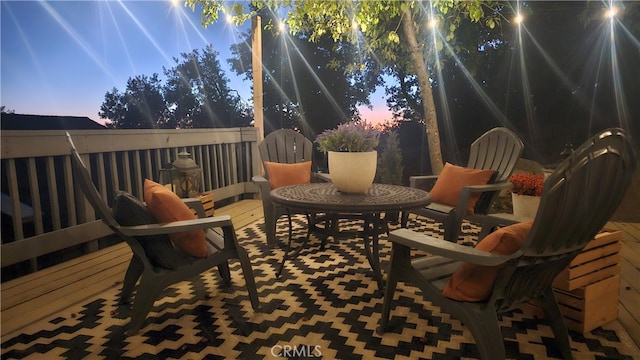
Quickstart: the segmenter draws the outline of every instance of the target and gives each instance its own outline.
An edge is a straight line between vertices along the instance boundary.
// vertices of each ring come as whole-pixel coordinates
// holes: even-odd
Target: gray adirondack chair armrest
[[[459,214],[464,214],[465,209],[470,198],[473,194],[481,194],[485,192],[489,192],[505,190],[512,188],[512,183],[508,182],[491,184],[481,185],[472,185],[463,187],[462,191],[458,200],[456,208],[457,211],[463,211]]]
[[[187,220],[176,221],[169,223],[164,223],[130,226],[120,226],[119,229],[123,234],[131,236],[139,236],[163,234],[188,231],[197,230],[201,230],[218,227],[232,226],[231,216],[227,215],[220,215],[222,216],[209,217]]]
[[[436,181],[438,177],[438,175],[424,175],[420,176],[410,176],[409,180],[410,182],[410,187],[423,189],[424,190],[428,190],[432,188]]]
[[[479,193],[491,191],[507,190],[512,188],[513,184],[510,182],[504,182],[502,183],[498,183],[482,185],[475,185],[465,186],[463,190],[467,188],[470,193]]]
[[[494,191],[505,189],[508,189],[512,187],[512,183],[502,183],[498,184],[476,185],[467,186],[463,187],[463,188],[457,203],[455,212],[451,215],[456,217],[456,223],[461,223],[463,219],[467,213],[467,205],[472,194],[482,194],[483,192]]]
[[[259,191],[263,199],[263,203],[268,205],[271,201],[270,200],[270,196],[271,186],[267,178],[266,178],[262,175],[254,175],[252,178],[252,182],[253,182],[259,187]]]
[[[470,198],[474,194],[482,194],[486,192],[492,192],[506,190],[512,188],[513,184],[510,182],[504,182],[502,183],[498,183],[482,185],[477,185],[467,186],[463,187],[461,194],[456,207],[456,215],[460,218],[457,220],[462,221],[463,217],[467,214],[466,211],[467,204]],[[490,210],[489,209],[483,210],[487,212]],[[480,213],[483,213],[482,209]]]
[[[331,177],[329,173],[312,173],[312,180],[314,179],[319,180],[323,182],[331,182]]]
[[[268,179],[266,178],[262,175],[256,175],[252,176],[252,181],[258,183],[268,183]]]
[[[447,241],[404,228],[390,232],[389,240],[395,243],[411,248],[427,252],[431,254],[440,256],[455,260],[486,266],[495,266],[503,264],[512,259],[521,256],[521,250],[511,255],[500,255],[487,252],[470,247]]]
[[[196,211],[198,218],[202,218],[206,217],[204,207],[201,200],[197,198],[184,198],[183,201],[186,205]]]

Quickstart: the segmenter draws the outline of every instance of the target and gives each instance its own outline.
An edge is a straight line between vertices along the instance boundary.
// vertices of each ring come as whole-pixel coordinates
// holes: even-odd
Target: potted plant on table
[[[370,125],[360,121],[352,121],[338,125],[335,129],[326,130],[317,136],[315,140],[321,151],[328,154],[328,160],[329,174],[333,183],[339,191],[346,193],[365,193],[372,184],[376,174],[377,158],[376,148],[379,142],[379,132]]]
[[[513,210],[514,215],[522,217],[530,218],[534,217],[537,212],[544,184],[544,174],[524,173],[511,174],[510,181],[513,185],[511,190]]]

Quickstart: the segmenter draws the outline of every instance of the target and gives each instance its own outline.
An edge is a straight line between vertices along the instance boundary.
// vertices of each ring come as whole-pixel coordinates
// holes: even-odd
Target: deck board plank
[[[109,289],[114,286],[120,286],[119,284],[122,280],[128,264],[128,262],[119,264],[108,269],[97,276],[93,276],[84,281],[71,283],[41,296],[27,301],[12,307],[7,311],[2,311],[2,337],[8,336],[9,337],[24,327],[41,320],[52,316],[67,308],[82,302]]]
[[[13,286],[8,291],[3,288],[2,297],[2,310],[8,309],[12,307],[41,296],[44,296],[53,291],[63,288],[69,284],[79,282],[92,282],[94,277],[99,277],[112,267],[128,263],[131,256],[131,250],[123,243],[121,243],[92,254],[99,254],[88,259],[78,258],[85,260],[77,262],[74,267],[70,267],[59,268],[55,266],[50,268],[52,270],[46,272],[45,276],[38,276],[24,281]]]
[[[235,228],[238,229],[262,219],[263,216],[261,200],[243,200],[217,210],[216,208],[215,215],[227,215],[231,216]]]
[[[77,267],[80,263],[93,261],[93,259],[104,256],[106,254],[112,251],[119,251],[118,246],[111,246],[97,252],[93,252],[64,262],[54,266],[20,277],[20,281],[15,281],[13,280],[2,283],[3,299],[4,300],[5,291],[9,291],[15,287],[23,286],[27,282],[32,281],[36,282],[40,280],[49,278],[53,272],[63,272]],[[123,248],[127,245],[122,244]]]
[[[640,292],[629,283],[626,279],[622,278],[620,282],[620,294],[618,310],[618,320],[627,331],[632,340],[635,342],[636,346],[640,347],[640,315],[638,312],[638,304],[640,304]]]

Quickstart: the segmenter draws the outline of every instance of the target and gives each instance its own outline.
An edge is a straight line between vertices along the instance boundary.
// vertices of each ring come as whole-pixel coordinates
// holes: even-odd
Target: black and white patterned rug
[[[25,328],[20,335],[2,339],[2,359],[36,358],[41,359],[64,358],[70,359],[93,358],[118,359],[267,359],[290,358],[357,359],[443,359],[478,358],[477,347],[468,330],[459,322],[423,300],[417,288],[400,283],[393,308],[389,332],[381,336],[375,333],[382,306],[382,296],[365,256],[363,240],[355,238],[330,241],[324,250],[319,250],[319,240],[315,239],[295,259],[288,261],[280,278],[274,276],[284,251],[268,248],[261,224],[238,230],[239,241],[250,253],[262,309],[255,312],[251,307],[237,260],[231,263],[233,286],[222,288],[215,268],[190,282],[179,283],[165,290],[164,297],[158,300],[147,318],[143,328],[137,335],[126,337],[129,307],[118,306],[119,285],[84,304],[70,308],[57,316]],[[500,318],[508,358],[527,359],[561,358],[548,323],[520,310],[516,310]],[[581,359],[631,359],[636,356],[615,331],[598,328],[587,334],[570,333],[573,355]],[[383,272],[388,263],[390,246],[383,234],[380,241]],[[437,226],[424,222],[413,222],[413,226],[427,233],[438,233]],[[302,216],[294,219],[294,228],[299,236],[303,235],[307,224]],[[473,242],[476,229],[470,228],[465,234],[465,241]],[[286,221],[280,221],[278,234],[285,238]],[[345,223],[340,228],[358,227],[356,223]]]

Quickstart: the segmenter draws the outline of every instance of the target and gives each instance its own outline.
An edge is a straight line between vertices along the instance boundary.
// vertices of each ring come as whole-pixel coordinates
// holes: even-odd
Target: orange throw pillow
[[[498,272],[502,266],[484,266],[467,263],[463,263],[460,267],[451,277],[443,290],[443,295],[451,299],[456,300],[472,302],[477,302],[486,300],[490,295],[497,276]],[[502,228],[494,232],[487,236],[478,243],[475,248],[481,250],[492,253],[503,255],[509,255],[514,253],[520,249],[524,243],[530,231],[533,221],[519,223]]]
[[[283,186],[311,183],[311,161],[306,162],[296,163],[292,164],[272,162],[264,162],[264,164],[272,190]]]
[[[198,218],[190,209],[177,195],[167,188],[160,184],[145,178],[144,185],[144,199],[149,210],[159,223],[165,223],[183,220],[190,220]],[[196,257],[206,257],[207,251],[204,230],[195,230],[168,234],[170,239],[174,245],[187,254]]]
[[[432,202],[452,206],[456,206],[462,191],[463,187],[474,185],[486,185],[491,179],[496,171],[492,170],[483,170],[467,168],[454,165],[447,162],[444,167],[435,184],[430,192]],[[470,214],[473,214],[475,205],[481,194],[472,194],[465,210]]]

